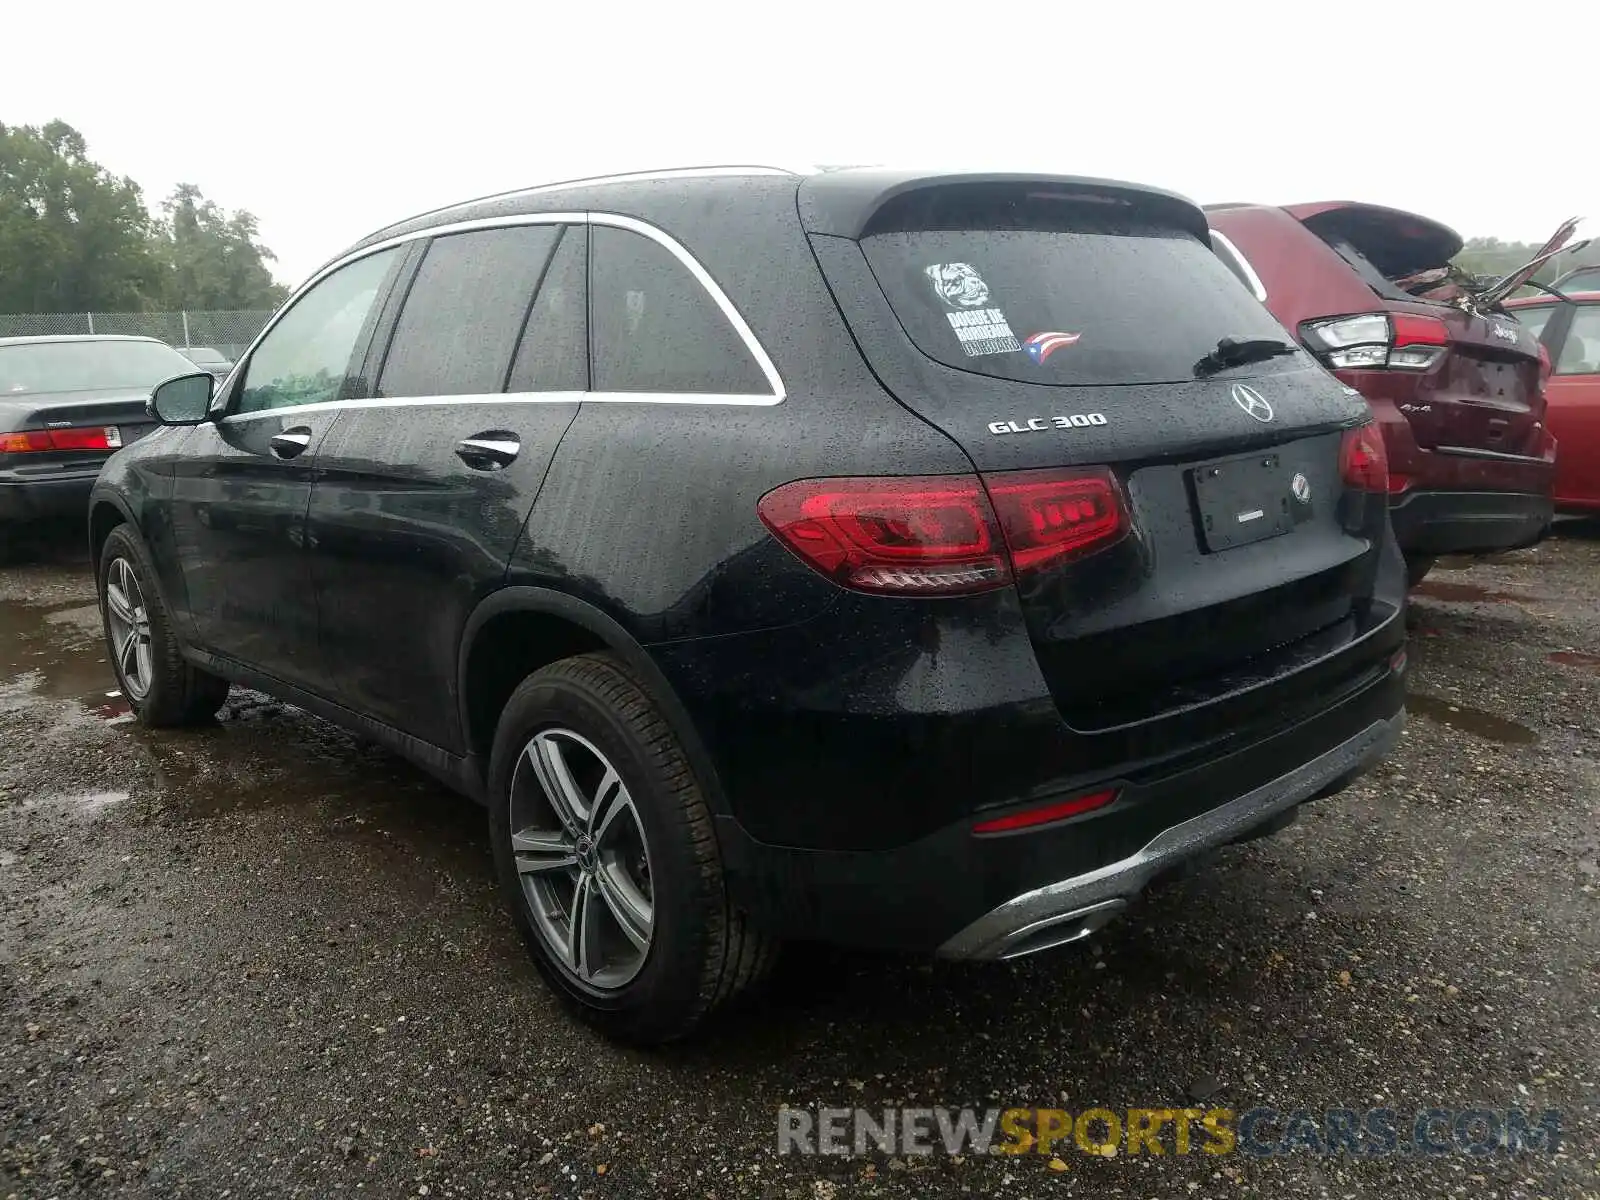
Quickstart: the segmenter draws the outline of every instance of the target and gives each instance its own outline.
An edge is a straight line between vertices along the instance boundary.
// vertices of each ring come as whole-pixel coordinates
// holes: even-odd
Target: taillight
[[[1411,370],[1425,370],[1435,365],[1444,354],[1449,344],[1448,328],[1440,318],[1419,314],[1399,313],[1392,314],[1372,313],[1304,323],[1301,327],[1303,337],[1328,365],[1337,368],[1387,368]]]
[[[1354,489],[1383,493],[1389,491],[1390,483],[1387,468],[1387,457],[1380,431],[1375,424],[1368,423],[1346,431],[1342,438],[1340,454],[1340,473],[1345,484]]]
[[[120,431],[116,426],[41,430],[0,434],[0,453],[25,453],[58,450],[75,451],[116,449],[122,446]]]
[[[1388,367],[1422,370],[1433,366],[1445,352],[1449,342],[1448,328],[1442,320],[1429,316],[1415,314],[1395,313],[1391,317],[1394,331],[1393,346],[1389,353]]]
[[[1127,531],[1126,513],[1115,479],[1108,469],[1094,468],[1067,476],[1052,471],[1020,472],[986,476],[985,480],[1009,549],[1014,570],[1022,572],[1106,545]]]
[[[986,591],[1009,584],[1014,575],[1100,548],[1126,533],[1129,521],[1113,475],[1102,467],[1069,471],[1022,471],[986,476],[864,477],[800,480],[776,488],[758,501],[758,515],[779,540],[808,565],[847,589],[880,594],[953,595]]]
[[[971,593],[1004,585],[1012,579],[1002,537],[984,490],[975,476],[938,476],[934,477],[846,478],[795,481],[772,490],[758,501],[758,515],[773,533],[806,563],[844,587],[866,592],[935,595]]]

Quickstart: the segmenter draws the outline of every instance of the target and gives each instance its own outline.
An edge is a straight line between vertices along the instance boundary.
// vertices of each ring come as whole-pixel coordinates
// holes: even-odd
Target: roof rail
[[[614,183],[645,182],[660,179],[752,175],[794,175],[800,173],[786,168],[758,165],[714,165],[697,167],[669,168],[577,178],[504,191],[457,202],[410,216],[388,224],[385,228],[490,201],[510,199],[573,187]]]

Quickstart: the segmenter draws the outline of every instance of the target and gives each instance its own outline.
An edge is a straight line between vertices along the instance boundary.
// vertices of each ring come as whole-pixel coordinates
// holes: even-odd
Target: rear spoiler
[[[838,236],[857,240],[882,228],[893,227],[895,214],[903,214],[920,200],[935,204],[942,194],[979,203],[991,195],[997,205],[1021,199],[1072,199],[1126,206],[1163,219],[1210,245],[1209,230],[1203,212],[1195,203],[1176,193],[1124,182],[1077,176],[1017,173],[929,173],[879,168],[833,170],[803,179],[798,190],[798,207],[803,226],[809,233]]]

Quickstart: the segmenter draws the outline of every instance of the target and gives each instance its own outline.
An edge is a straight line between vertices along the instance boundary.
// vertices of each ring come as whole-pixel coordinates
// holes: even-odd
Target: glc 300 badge
[[[993,421],[988,424],[989,432],[996,435],[1005,435],[1032,432],[1041,432],[1058,429],[1084,428],[1107,425],[1107,418],[1103,413],[1094,412],[1055,416],[1048,418],[1035,417],[1023,420]]]

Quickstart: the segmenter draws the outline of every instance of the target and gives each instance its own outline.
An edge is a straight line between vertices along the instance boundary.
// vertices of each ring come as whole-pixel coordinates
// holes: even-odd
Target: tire
[[[578,1017],[614,1038],[644,1046],[679,1040],[699,1030],[709,1017],[771,972],[777,946],[728,905],[711,815],[680,744],[645,691],[611,655],[600,653],[564,659],[531,675],[511,694],[498,723],[489,769],[489,822],[497,873],[530,955],[547,983]],[[576,939],[562,918],[575,911],[588,914]],[[578,801],[552,802],[552,792],[588,800],[586,818]]]
[[[1436,558],[1432,556],[1425,556],[1405,555],[1406,576],[1408,588],[1417,586],[1427,575],[1435,564]]]
[[[229,683],[185,662],[168,612],[155,585],[155,572],[142,541],[128,524],[116,526],[103,545],[98,565],[98,592],[108,657],[122,692],[139,722],[150,727],[174,727],[208,723],[227,699]]]

